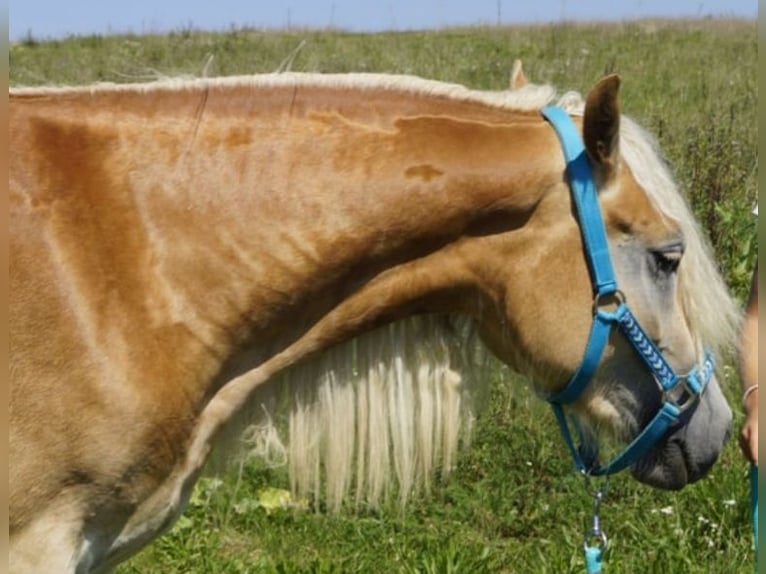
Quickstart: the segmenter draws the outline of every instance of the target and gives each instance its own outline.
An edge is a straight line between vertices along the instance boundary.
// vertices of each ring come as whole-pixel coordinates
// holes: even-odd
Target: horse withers
[[[221,431],[254,404],[256,414],[266,410],[275,391],[291,388],[289,462],[295,490],[317,494],[322,482],[333,507],[352,489],[363,503],[375,504],[393,479],[403,497],[439,469],[448,473],[462,426],[471,422],[469,393],[486,381],[466,371],[486,348],[548,396],[560,392],[581,362],[596,308],[615,301],[595,297],[559,139],[539,110],[554,99],[554,89],[515,78],[513,91],[486,93],[406,76],[283,74],[122,86],[10,90],[10,230],[11,244],[10,565],[13,572],[103,572],[130,556],[175,522]],[[570,93],[559,101],[581,130],[620,294],[670,368],[684,374],[703,364],[706,350],[728,346],[737,314],[696,224],[648,135],[618,112],[618,81],[612,76],[596,84],[585,101]],[[617,329],[612,329],[588,387],[565,410],[592,441],[630,442],[652,419],[666,397],[643,360]],[[637,479],[661,488],[679,488],[704,476],[719,455],[729,432],[731,413],[713,376],[694,405],[630,466]]]

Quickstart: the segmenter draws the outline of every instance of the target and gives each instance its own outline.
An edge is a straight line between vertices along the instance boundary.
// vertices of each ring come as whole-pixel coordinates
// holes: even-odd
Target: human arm
[[[752,278],[750,292],[740,332],[739,347],[739,367],[743,393],[743,407],[745,414],[745,420],[740,435],[740,445],[743,453],[748,460],[754,464],[758,465],[758,392],[757,388],[758,380],[758,290],[757,263]]]

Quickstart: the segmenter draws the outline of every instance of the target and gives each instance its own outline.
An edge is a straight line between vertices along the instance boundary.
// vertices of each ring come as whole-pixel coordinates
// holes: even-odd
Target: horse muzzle
[[[708,385],[707,389],[693,409],[689,410],[678,424],[670,428],[665,436],[633,466],[632,473],[637,480],[651,486],[668,490],[677,490],[706,476],[717,459],[731,435],[732,413],[714,377]]]

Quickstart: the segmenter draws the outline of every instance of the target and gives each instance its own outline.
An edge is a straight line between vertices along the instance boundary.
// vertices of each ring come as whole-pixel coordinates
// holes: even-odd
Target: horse
[[[486,374],[482,366],[498,360],[529,379],[541,397],[556,396],[579,368],[596,313],[628,302],[649,343],[675,372],[687,373],[703,366],[707,351],[723,351],[732,343],[737,313],[703,235],[651,136],[619,110],[620,78],[608,75],[583,97],[528,82],[518,68],[507,91],[484,91],[408,76],[365,74],[272,74],[242,77],[161,80],[144,84],[10,89],[10,571],[15,572],[106,572],[142,548],[177,520],[213,450],[234,429],[249,427],[257,450],[286,455],[295,492],[319,496],[322,487],[331,509],[354,491],[359,504],[374,505],[395,487],[401,499],[452,467],[461,436],[467,436]],[[561,409],[591,445],[634,441],[670,394],[680,400],[691,392],[666,390],[617,328],[609,328],[586,388]],[[691,406],[628,466],[636,479],[655,487],[676,490],[707,475],[730,433],[731,413],[714,374]],[[554,102],[574,124],[597,190],[595,197],[620,291],[594,295],[590,266],[558,136],[539,109]],[[276,437],[271,411],[284,402],[289,410],[289,439]]]

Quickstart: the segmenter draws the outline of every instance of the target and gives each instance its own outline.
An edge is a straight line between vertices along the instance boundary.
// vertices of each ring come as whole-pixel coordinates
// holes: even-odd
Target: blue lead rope
[[[756,573],[758,566],[758,467],[754,465],[751,465],[750,473],[751,493],[751,503],[752,519],[754,538],[755,566]]]

